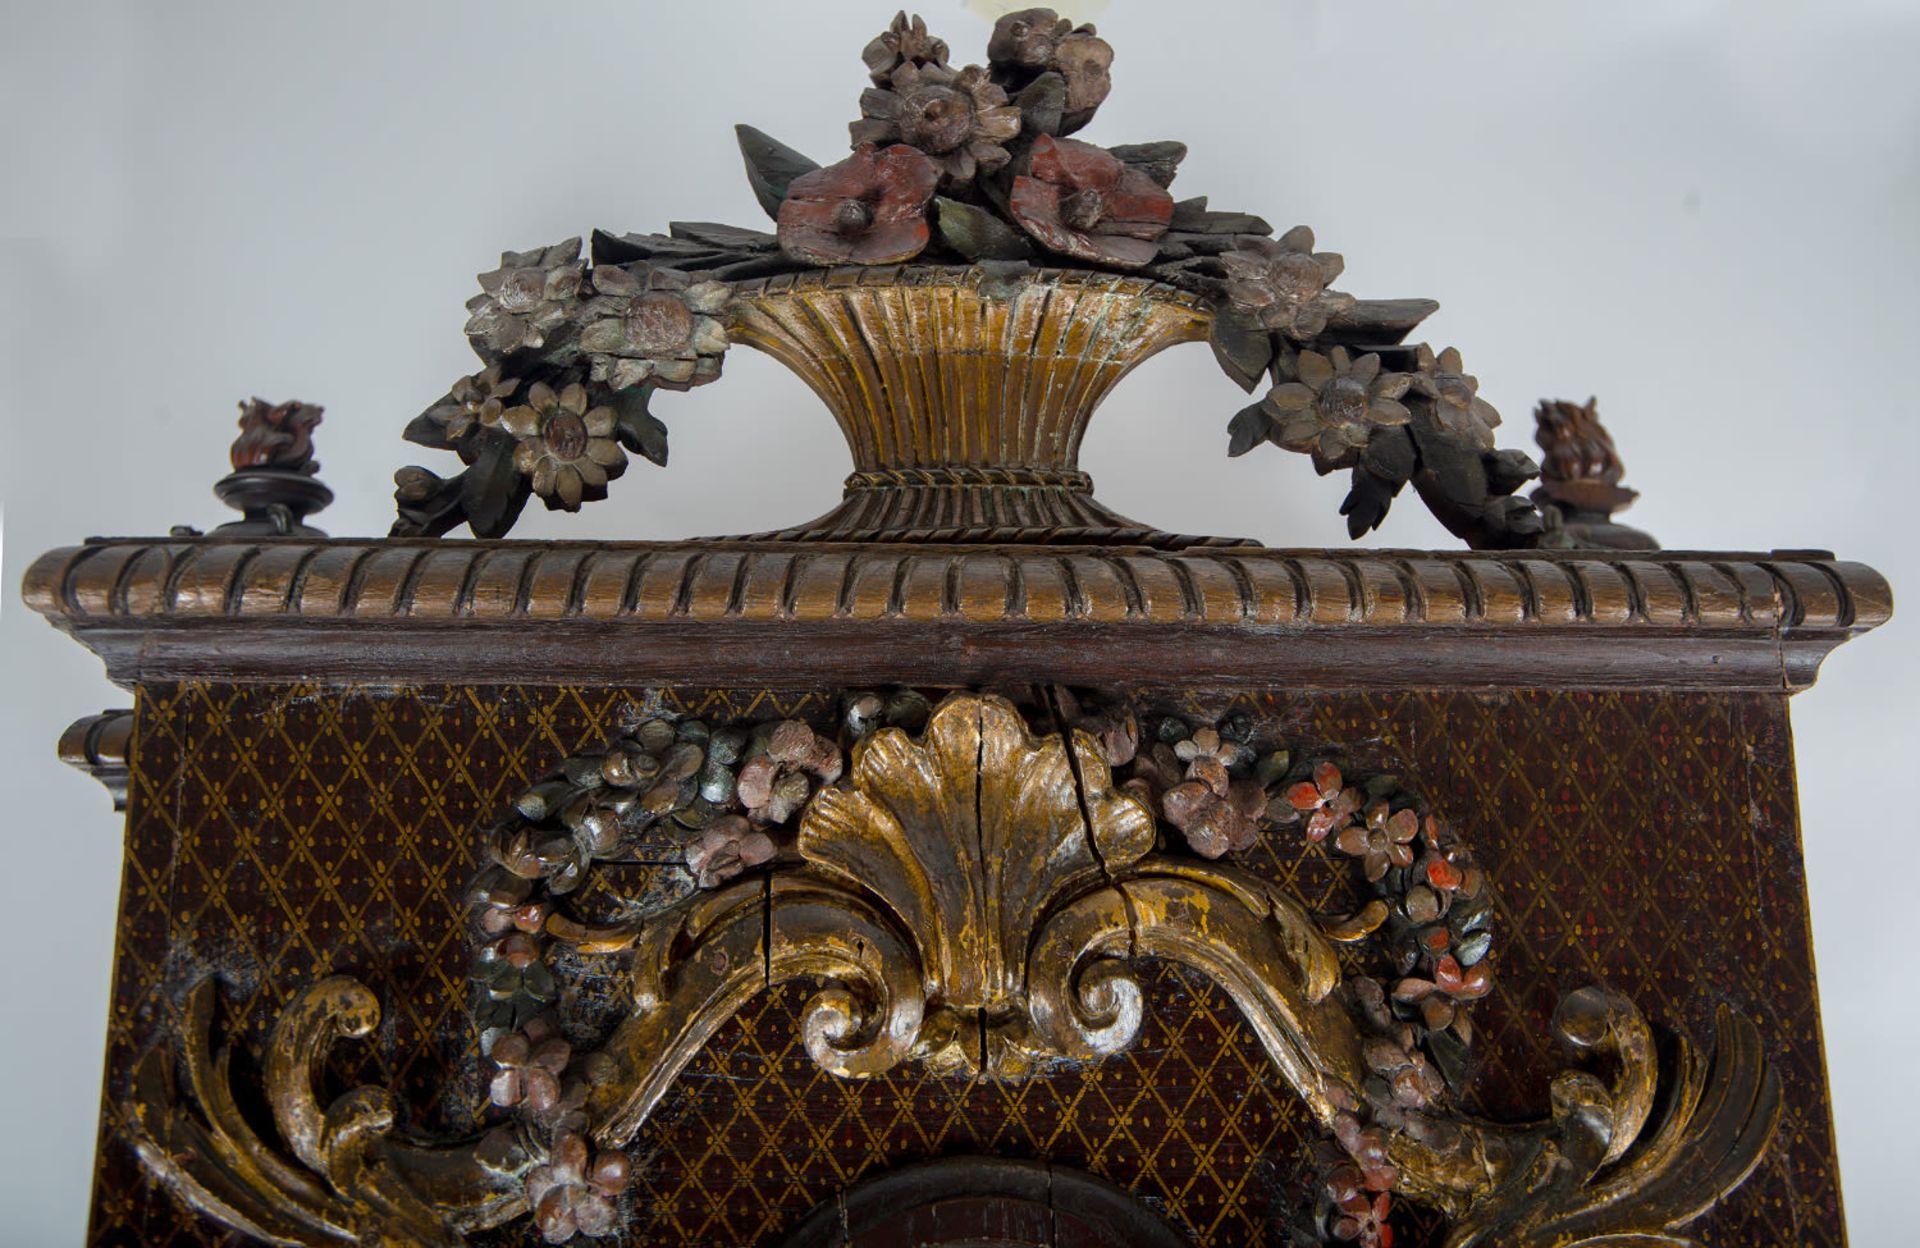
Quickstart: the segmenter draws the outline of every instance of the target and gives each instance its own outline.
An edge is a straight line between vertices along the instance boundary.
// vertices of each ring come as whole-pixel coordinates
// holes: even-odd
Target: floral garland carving
[[[1518,488],[1539,471],[1525,452],[1494,448],[1498,413],[1481,398],[1458,353],[1402,341],[1437,305],[1427,300],[1363,301],[1333,288],[1345,265],[1302,225],[1279,235],[1257,215],[1211,210],[1205,196],[1176,200],[1169,190],[1188,148],[1170,141],[1104,147],[1076,138],[1110,93],[1113,49],[1095,30],[1036,7],[1000,17],[987,44],[987,65],[951,66],[948,45],[903,12],[863,52],[871,83],[859,96],[849,156],[825,167],[752,127],[737,128],[749,184],[777,228],[771,233],[712,223],[673,223],[667,235],[608,234],[503,255],[469,304],[468,339],[484,365],[407,426],[408,441],[459,454],[465,469],[448,479],[420,466],[396,473],[397,535],[442,535],[464,523],[480,537],[504,536],[532,495],[565,511],[600,497],[634,454],[664,467],[668,432],[649,407],[657,390],[685,390],[717,379],[728,344],[726,320],[734,283],[823,267],[916,264],[1022,268],[1032,265],[1135,273],[1207,296],[1214,308],[1212,343],[1223,370],[1247,391],[1268,391],[1228,423],[1230,456],[1266,442],[1310,455],[1318,472],[1351,471],[1343,513],[1355,538],[1380,525],[1397,493],[1410,483],[1449,530],[1476,547],[1520,547],[1563,542]]]
[[[313,988],[275,1029],[268,1101],[299,1166],[272,1154],[233,1109],[223,1064],[208,1057],[209,985],[197,991],[182,1029],[198,1116],[180,1107],[157,1048],[144,1060],[130,1117],[146,1164],[200,1210],[281,1243],[444,1242],[527,1213],[548,1243],[618,1232],[631,1164],[622,1150],[705,1039],[751,997],[786,979],[824,980],[801,1013],[807,1052],[828,1072],[857,1079],[914,1059],[940,1070],[1016,1079],[1125,1051],[1144,1017],[1145,989],[1131,968],[1143,956],[1179,961],[1219,984],[1331,1139],[1296,1241],[1389,1247],[1396,1196],[1435,1206],[1454,1220],[1450,1246],[1691,1243],[1678,1231],[1751,1173],[1776,1125],[1781,1097],[1752,1027],[1724,1012],[1710,1057],[1682,1056],[1657,1133],[1643,1141],[1661,1079],[1649,1028],[1630,1002],[1595,988],[1569,995],[1554,1025],[1573,1057],[1601,1069],[1559,1075],[1552,1119],[1514,1127],[1485,1123],[1460,1109],[1472,1003],[1490,991],[1493,911],[1487,881],[1441,816],[1389,776],[1354,782],[1333,759],[1295,757],[1273,723],[1245,716],[1197,724],[1051,688],[1021,707],[993,694],[862,691],[844,696],[832,735],[800,719],[717,725],[664,712],[660,701],[604,747],[569,756],[520,794],[487,843],[472,895],[474,1013],[500,1123],[469,1144],[428,1150],[387,1138],[393,1114],[383,1091],[359,1088],[322,1112],[312,1097],[313,1072],[335,1038],[370,1032],[379,1010],[368,990],[339,976]],[[1347,860],[1370,897],[1350,915],[1311,917],[1278,886],[1216,861],[1276,835]],[[682,865],[677,890],[624,901],[613,919],[591,922],[574,908],[602,863]],[[635,1003],[609,1034],[568,1004],[569,976],[617,954]],[[1359,947],[1360,969],[1344,974],[1335,943]]]

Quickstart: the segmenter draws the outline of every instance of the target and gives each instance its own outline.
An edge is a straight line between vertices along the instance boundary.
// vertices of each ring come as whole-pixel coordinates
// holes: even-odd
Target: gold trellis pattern
[[[1786,1110],[1773,1152],[1748,1184],[1694,1230],[1708,1245],[1839,1244],[1841,1223],[1809,950],[1783,697],[1603,693],[1164,695],[1141,689],[1139,699],[1196,716],[1242,707],[1282,719],[1302,747],[1342,747],[1357,767],[1396,772],[1454,816],[1498,886],[1502,910],[1499,989],[1479,1013],[1477,1101],[1493,1117],[1534,1117],[1560,1058],[1547,1047],[1547,1019],[1563,991],[1597,979],[1636,999],[1652,1020],[1703,1035],[1722,1000],[1757,1022],[1786,1088]],[[518,787],[560,755],[599,740],[645,699],[641,690],[456,687],[369,689],[183,684],[141,688],[131,777],[128,850],[109,1040],[109,1071],[124,1071],[188,982],[211,969],[221,976],[222,1011],[246,1049],[299,987],[332,970],[363,976],[386,1002],[386,1022],[370,1042],[342,1047],[341,1081],[390,1084],[421,1126],[442,1133],[472,1126],[482,1101],[466,1022],[461,892],[473,869],[476,838]],[[867,1082],[838,1081],[816,1069],[794,1038],[799,989],[768,994],[721,1031],[637,1140],[631,1243],[761,1244],[848,1181],[906,1161],[958,1151],[995,1151],[1078,1164],[1139,1191],[1204,1244],[1276,1244],[1309,1136],[1307,1119],[1219,992],[1171,967],[1150,983],[1151,1015],[1133,1051],[1097,1066],[1019,1085],[937,1076],[914,1064]],[[110,1086],[91,1243],[231,1243],[148,1185],[119,1137]],[[676,692],[675,708],[725,719],[826,716],[830,701],[818,693]],[[1248,865],[1291,886],[1308,906],[1338,904],[1347,876],[1281,838],[1254,850]],[[1429,1229],[1407,1216],[1398,1243],[1429,1243]],[[482,1242],[522,1242],[525,1226],[494,1232]]]

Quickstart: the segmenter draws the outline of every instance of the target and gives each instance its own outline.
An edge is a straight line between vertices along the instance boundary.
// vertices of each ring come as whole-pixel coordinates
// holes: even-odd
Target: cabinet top
[[[1274,683],[1327,687],[1637,687],[1792,691],[1810,684],[1829,650],[1889,618],[1892,592],[1878,572],[1822,553],[1282,551],[1251,546],[1164,551],[1135,547],[1002,547],[784,542],[622,543],[191,538],[99,540],[46,553],[26,572],[26,602],[98,653],[121,684],[193,678],[245,681],[496,683],[757,683],[793,687],[882,678],[905,682]]]

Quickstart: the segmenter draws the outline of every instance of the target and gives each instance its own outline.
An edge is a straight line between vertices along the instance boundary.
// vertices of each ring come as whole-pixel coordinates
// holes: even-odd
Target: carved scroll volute
[[[1227,867],[1155,857],[1146,859],[1113,886],[1075,899],[1049,920],[1034,939],[1027,982],[1031,1014],[1038,1037],[1050,1048],[1089,1060],[1118,1054],[1131,1044],[1144,1012],[1144,991],[1134,977],[1133,960],[1154,956],[1199,970],[1228,993],[1277,1068],[1322,1123],[1333,1117],[1328,1083],[1356,1086],[1364,1071],[1358,1038],[1343,1008],[1330,996],[1340,977],[1336,955],[1303,909],[1269,884]]]
[[[929,995],[954,1008],[1005,1015],[1023,1003],[1028,938],[1048,901],[1138,860],[1154,842],[1154,819],[1135,799],[1114,793],[1097,742],[1076,732],[1071,761],[1061,736],[1034,737],[1013,706],[997,698],[950,699],[934,713],[919,744],[897,729],[882,731],[855,751],[851,789],[824,789],[807,812],[800,828],[799,850],[811,863],[882,898],[922,947]]]

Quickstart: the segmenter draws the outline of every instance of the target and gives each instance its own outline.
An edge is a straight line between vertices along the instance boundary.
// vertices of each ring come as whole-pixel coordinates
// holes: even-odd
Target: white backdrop
[[[337,536],[385,532],[393,467],[440,458],[399,442],[401,425],[470,367],[460,305],[495,255],[592,229],[658,229],[671,218],[762,223],[732,147],[731,122],[750,121],[824,160],[840,149],[864,79],[857,52],[891,15],[891,0],[537,6],[504,2],[107,5],[0,0],[0,523],[4,523],[0,730],[10,876],[0,1193],[12,1243],[76,1243],[84,1223],[118,872],[118,823],[97,785],[53,761],[55,736],[75,716],[126,702],[91,657],[18,605],[18,574],[35,553],[95,533],[151,533],[224,519],[208,487],[221,473],[237,400],[253,393],[325,403],[318,453],[340,501],[317,521]],[[1315,230],[1349,261],[1343,287],[1371,297],[1437,296],[1430,339],[1458,345],[1523,446],[1535,398],[1597,395],[1644,500],[1626,517],[1676,548],[1828,548],[1878,566],[1903,590],[1920,583],[1907,516],[1917,450],[1911,384],[1920,258],[1920,13],[1893,0],[1795,5],[1697,0],[1604,4],[1109,0],[1100,24],[1118,50],[1115,93],[1086,138],[1109,143],[1180,137],[1193,148],[1176,190]],[[1909,983],[1915,673],[1909,617],[1842,651],[1794,710],[1822,999],[1851,1229],[1861,1245],[1909,1243],[1911,1038],[1920,1013]],[[530,511],[517,536],[664,538],[765,528],[817,514],[835,501],[847,454],[809,393],[767,359],[740,351],[724,385],[657,404],[674,433],[670,470],[639,464],[578,518]],[[1244,401],[1199,346],[1161,356],[1122,388],[1093,428],[1084,463],[1117,510],[1177,531],[1252,535],[1277,545],[1341,545],[1340,484],[1273,450],[1227,462],[1223,422]],[[923,9],[962,60],[981,57],[987,26],[955,0]],[[1408,496],[1376,540],[1400,546],[1454,545]]]

